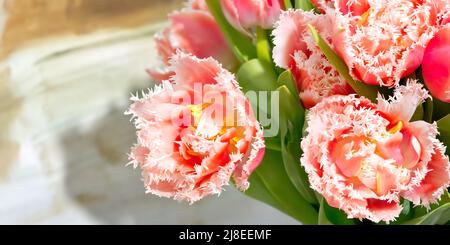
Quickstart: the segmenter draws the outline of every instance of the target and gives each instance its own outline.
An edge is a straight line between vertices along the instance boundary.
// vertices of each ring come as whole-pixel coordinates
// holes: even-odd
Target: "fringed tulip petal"
[[[169,26],[159,33],[155,35],[155,41],[158,53],[165,65],[168,66],[170,58],[178,50],[188,53],[200,58],[204,58],[213,57],[223,64],[228,69],[233,69],[237,66],[237,61],[233,53],[229,47],[218,25],[212,16],[207,10],[201,1],[193,1],[191,6],[180,11],[175,11],[169,15]],[[167,80],[172,75],[166,66],[161,68],[156,68],[148,69],[148,72],[153,79],[159,82],[163,80]]]
[[[333,43],[336,50],[350,68],[351,75],[356,79],[372,85],[379,85],[391,87],[399,83],[400,79],[406,77],[418,68],[422,62],[425,48],[428,44],[444,21],[444,16],[450,4],[447,0],[426,0],[422,1],[410,0],[393,1],[389,0],[366,0],[362,1],[340,0],[335,3],[336,9],[327,8],[327,15],[334,19],[335,34],[333,38]]]

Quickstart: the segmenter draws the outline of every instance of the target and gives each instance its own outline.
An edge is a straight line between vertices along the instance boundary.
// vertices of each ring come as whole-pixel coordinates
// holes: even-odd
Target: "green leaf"
[[[320,204],[318,225],[319,224],[328,225],[332,224],[339,225],[353,225],[357,223],[354,219],[348,219],[346,214],[341,210],[329,206],[325,199],[326,198],[321,198]]]
[[[241,33],[229,24],[224,15],[221,8],[220,1],[214,0],[206,0],[210,13],[213,15],[221,30],[227,42],[240,62],[243,63],[251,59],[256,58],[256,51],[255,47],[250,38]]]
[[[274,91],[277,87],[277,80],[278,78],[275,72],[272,68],[270,64],[262,60],[256,59],[252,59],[242,65],[236,75],[238,81],[244,92],[251,91]]]
[[[314,9],[315,9],[314,5],[310,2],[312,1],[306,0],[295,0],[295,8],[297,9],[301,9],[307,11]]]
[[[433,110],[434,110],[433,106],[433,102],[431,98],[429,98],[425,101],[424,108],[424,119],[425,121],[430,123],[432,122]]]
[[[287,10],[291,8],[293,8],[291,1],[292,0],[284,0],[285,11],[286,10]]]
[[[280,152],[269,150],[266,149],[266,153],[262,162],[254,172],[250,178],[250,188],[245,193],[254,198],[263,201],[298,220],[304,224],[317,224],[318,214],[312,205],[302,198],[290,181],[280,161],[281,157]],[[261,184],[266,191],[260,190],[255,190],[252,188],[260,188]],[[273,199],[267,199],[267,192]],[[257,184],[254,187],[253,183],[257,183],[259,182],[260,186]]]
[[[416,109],[416,110],[411,119],[411,121],[416,121],[423,120],[424,116],[424,109],[422,105],[419,105]]]
[[[376,100],[378,91],[376,87],[374,86],[367,85],[355,80],[350,76],[348,67],[346,65],[342,60],[322,38],[315,28],[311,25],[309,23],[308,26],[313,37],[317,44],[320,48],[329,61],[333,66],[348,83],[353,89],[356,93],[369,99],[376,104]]]
[[[299,101],[295,99],[287,87],[283,85],[278,90],[280,93],[280,126],[281,150],[283,163],[289,178],[303,198],[312,204],[317,204],[314,193],[310,187],[307,174],[300,164],[301,151],[300,144],[302,132],[301,130],[304,122],[304,110],[300,105]]]
[[[450,219],[450,203],[445,203],[447,204],[442,205],[423,216],[410,220],[402,224],[407,225],[432,225],[437,224],[442,225],[447,223]]]
[[[259,59],[274,67],[272,57],[271,43],[270,42],[269,36],[266,30],[260,27],[257,27],[257,36],[256,45],[257,55],[258,59]]]
[[[446,153],[448,155],[450,155],[450,114],[448,114],[448,115],[444,117],[437,121],[437,124],[439,133],[438,138],[447,146]]]
[[[272,150],[281,152],[282,149],[281,148],[280,138],[278,137],[265,137],[265,140],[264,138],[266,148],[267,148]]]
[[[288,214],[283,208],[273,197],[269,191],[266,187],[258,172],[255,171],[250,177],[249,180],[250,184],[251,182],[250,188],[244,193],[253,198],[263,202],[271,206]]]
[[[437,121],[442,118],[450,114],[450,103],[446,103],[434,98],[433,101],[433,108],[434,106],[433,113],[433,120],[431,121]]]
[[[305,119],[304,124],[302,128],[302,137],[306,137],[307,135],[308,121],[306,120],[308,116],[309,110],[305,110]]]
[[[421,206],[414,208],[414,219],[407,221],[401,224],[410,225],[414,224],[417,225],[429,225],[440,224],[440,225],[448,223],[450,220],[450,195],[448,191],[443,194],[439,203],[431,205],[431,211],[427,210],[426,208]]]
[[[258,120],[261,120],[261,118],[270,118],[271,113],[269,110],[271,109],[272,91],[276,90],[277,86],[277,76],[271,65],[261,60],[257,59],[253,59],[243,64],[240,68],[236,75],[239,84],[244,92],[245,93],[252,91],[256,93],[261,91],[263,92],[266,91],[268,96],[267,101],[267,108],[259,108],[260,98],[257,93],[256,98],[250,99],[250,103],[255,113],[257,113]]]
[[[325,208],[324,206],[326,202],[323,197],[322,199],[321,197],[320,203],[320,207],[318,217],[318,225],[331,225],[333,224],[329,221],[325,212]]]

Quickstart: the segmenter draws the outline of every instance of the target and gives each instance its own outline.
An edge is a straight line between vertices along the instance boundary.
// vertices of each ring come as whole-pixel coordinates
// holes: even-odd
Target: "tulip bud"
[[[422,67],[423,69],[423,76],[427,87],[430,91],[433,96],[438,99],[445,102],[450,103],[450,62],[448,62],[448,55],[450,52],[450,25],[446,25],[445,27],[440,30],[430,42],[427,47],[425,51]]]
[[[250,30],[256,27],[261,27],[267,29],[272,28],[274,24],[278,19],[283,7],[283,4],[281,0],[221,0],[221,5],[225,16],[230,23],[232,25],[238,30],[248,35]]]

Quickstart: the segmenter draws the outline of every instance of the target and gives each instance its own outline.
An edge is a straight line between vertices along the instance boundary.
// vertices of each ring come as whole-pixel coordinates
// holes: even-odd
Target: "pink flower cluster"
[[[443,144],[437,138],[439,133],[437,124],[412,119],[417,108],[427,99],[437,99],[450,104],[450,0],[312,0],[315,10],[286,9],[284,0],[221,0],[216,3],[222,8],[223,19],[243,37],[256,42],[255,32],[260,29],[273,30],[269,41],[275,72],[280,68],[291,71],[298,91],[301,105],[309,111],[306,121],[308,126],[301,142],[303,153],[299,163],[306,170],[311,188],[320,194],[330,206],[341,209],[351,218],[390,222],[396,219],[402,212],[402,199],[427,207],[437,202],[450,185],[450,163]],[[203,0],[190,0],[183,9],[169,14],[169,25],[154,37],[162,67],[148,69],[151,78],[160,83],[142,98],[134,97],[129,112],[136,119],[137,141],[130,154],[131,163],[141,168],[146,188],[150,193],[192,203],[211,194],[219,194],[232,177],[238,189],[245,190],[249,187],[248,178],[263,160],[265,149],[262,129],[232,72],[237,72],[243,61],[236,58],[236,48],[208,8],[208,4]],[[379,94],[377,103],[357,95],[347,79],[364,87],[394,89],[393,95],[387,99]],[[314,28],[348,68],[344,75],[324,53],[310,32],[309,25]],[[424,86],[419,81],[419,70],[423,76]]]

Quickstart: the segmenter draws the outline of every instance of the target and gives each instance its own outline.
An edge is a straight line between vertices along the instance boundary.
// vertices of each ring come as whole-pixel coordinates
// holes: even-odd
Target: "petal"
[[[401,148],[402,153],[403,157],[403,167],[411,169],[411,168],[415,167],[418,162],[419,162],[422,152],[421,146],[416,136],[412,135],[414,134],[408,130],[404,130],[402,131],[403,137]]]
[[[193,56],[183,53],[179,52],[173,56],[170,62],[171,66],[170,69],[174,71],[175,73],[171,80],[175,83],[181,85],[194,88],[195,84],[199,85],[206,84],[215,84],[216,82],[215,78],[218,76],[222,68],[220,64],[212,58],[204,59],[200,59]]]
[[[449,161],[448,156],[445,155],[444,150],[445,149],[441,143],[435,143],[435,151],[431,159],[427,164],[428,172],[423,180],[416,186],[411,187],[410,189],[403,194],[403,196],[417,205],[423,205],[427,207],[431,204],[437,202],[445,191],[450,185],[450,165]]]
[[[177,49],[189,53],[199,58],[205,58],[212,57],[218,60],[228,69],[234,70],[237,65],[237,61],[232,51],[229,47],[219,27],[212,16],[207,11],[197,9],[202,7],[205,2],[195,1],[190,2],[194,7],[184,9],[180,11],[175,11],[169,15],[170,25],[162,31],[155,35],[155,42],[158,53],[165,65],[169,65],[171,57],[176,54]],[[148,69],[147,71],[152,78],[157,81],[167,80],[175,73],[166,67]]]
[[[161,180],[163,181],[155,182],[151,183],[146,186],[147,190],[147,192],[161,197],[165,197],[169,198],[173,196],[174,196],[177,191],[176,183],[175,183],[171,180]]]
[[[377,153],[381,156],[386,159],[394,159],[399,166],[410,169],[414,168],[419,161],[422,153],[422,147],[417,137],[411,132],[407,129],[404,129],[391,136],[388,140],[384,141],[379,141],[377,144]]]
[[[140,147],[139,145],[132,148],[130,156],[130,159],[134,165],[134,167],[137,167],[137,165],[141,165],[145,164],[147,156],[148,156],[149,152],[150,152],[148,148],[141,146]]]
[[[338,94],[346,95],[352,93],[353,90],[328,61],[311,36],[307,25],[312,24],[327,41],[331,36],[331,20],[325,15],[316,15],[312,12],[308,12],[300,10],[290,10],[283,13],[280,18],[273,33],[274,37],[274,44],[273,55],[275,63],[279,66],[286,69],[290,69],[293,74],[300,92],[300,97],[305,108],[308,109],[320,102],[322,98]]]
[[[159,83],[162,81],[169,80],[175,73],[166,69],[162,67],[158,68],[156,68],[154,69],[150,68],[146,69],[146,71],[151,78],[157,83]]]
[[[409,0],[391,1],[387,0],[373,1],[362,1],[338,0],[335,4],[338,11],[327,9],[326,13],[333,17],[336,34],[333,39],[333,45],[348,66],[354,78],[368,84],[392,87],[398,84],[400,80],[416,70],[422,62],[424,49],[441,24],[442,18],[446,10],[440,4],[449,4],[442,0],[435,0],[415,1]]]
[[[400,121],[409,122],[417,108],[423,101],[429,97],[428,92],[424,89],[422,85],[412,80],[408,80],[407,84],[403,86],[399,86],[396,88],[393,96],[386,100],[379,93],[378,100],[378,109],[384,113],[388,116],[391,123],[395,124]]]
[[[231,0],[220,0],[221,6],[224,14],[229,23],[235,28],[241,32],[247,35],[251,36],[251,32],[247,31],[245,26],[249,27],[256,26],[257,20],[257,10],[255,9],[257,6],[255,1],[237,0],[239,1]],[[239,9],[238,7],[236,4],[239,4]]]
[[[359,150],[359,146],[362,142],[362,140],[358,138],[354,137],[346,137],[337,141],[330,143],[330,157],[332,161],[336,164],[339,169],[346,177],[350,177],[355,176],[360,172],[362,164],[363,157],[346,156],[351,153]]]
[[[438,99],[445,102],[450,103],[450,62],[442,62],[447,60],[450,52],[450,23],[446,27],[442,28],[430,42],[427,47],[424,55],[422,67],[424,79],[427,87],[430,91],[433,96]]]
[[[184,51],[192,54],[200,58],[205,58],[212,57],[218,60],[228,69],[232,69],[236,66],[237,61],[227,43],[219,27],[212,16],[207,11],[189,10],[186,10],[172,13],[169,17],[171,24],[171,30],[173,37],[176,41],[177,47]]]
[[[421,161],[427,162],[430,161],[431,157],[434,153],[434,143],[436,142],[436,138],[438,134],[437,126],[435,124],[431,124],[424,121],[416,121],[410,123],[406,126],[409,132],[415,136],[418,140],[421,146],[421,153],[420,155]]]
[[[248,189],[249,185],[248,178],[259,165],[262,161],[265,153],[265,147],[264,142],[263,131],[258,124],[257,129],[254,137],[252,137],[251,147],[241,161],[238,162],[236,169],[233,176],[237,186],[240,190],[244,190]]]
[[[309,18],[312,14],[298,10],[296,11],[290,10],[282,13],[279,20],[275,25],[275,28],[273,32],[274,40],[273,58],[276,65],[285,69],[289,69],[290,62],[293,58],[296,51],[306,51],[307,47],[306,43],[300,37],[304,36],[307,30],[307,26]]]
[[[337,0],[335,4],[343,14],[349,14],[352,16],[360,16],[364,14],[370,8],[369,1],[365,0],[352,1],[350,0]]]
[[[386,200],[371,199],[367,199],[367,209],[368,209],[370,213],[368,214],[372,221],[377,222],[381,221],[385,221],[388,222],[393,220],[400,215],[402,208],[397,202],[390,202]]]
[[[274,25],[274,23],[278,20],[280,15],[282,11],[283,5],[284,5],[283,0],[263,0],[261,4],[262,4],[262,7],[260,7],[259,14],[259,25],[264,28],[267,29],[272,29]]]

